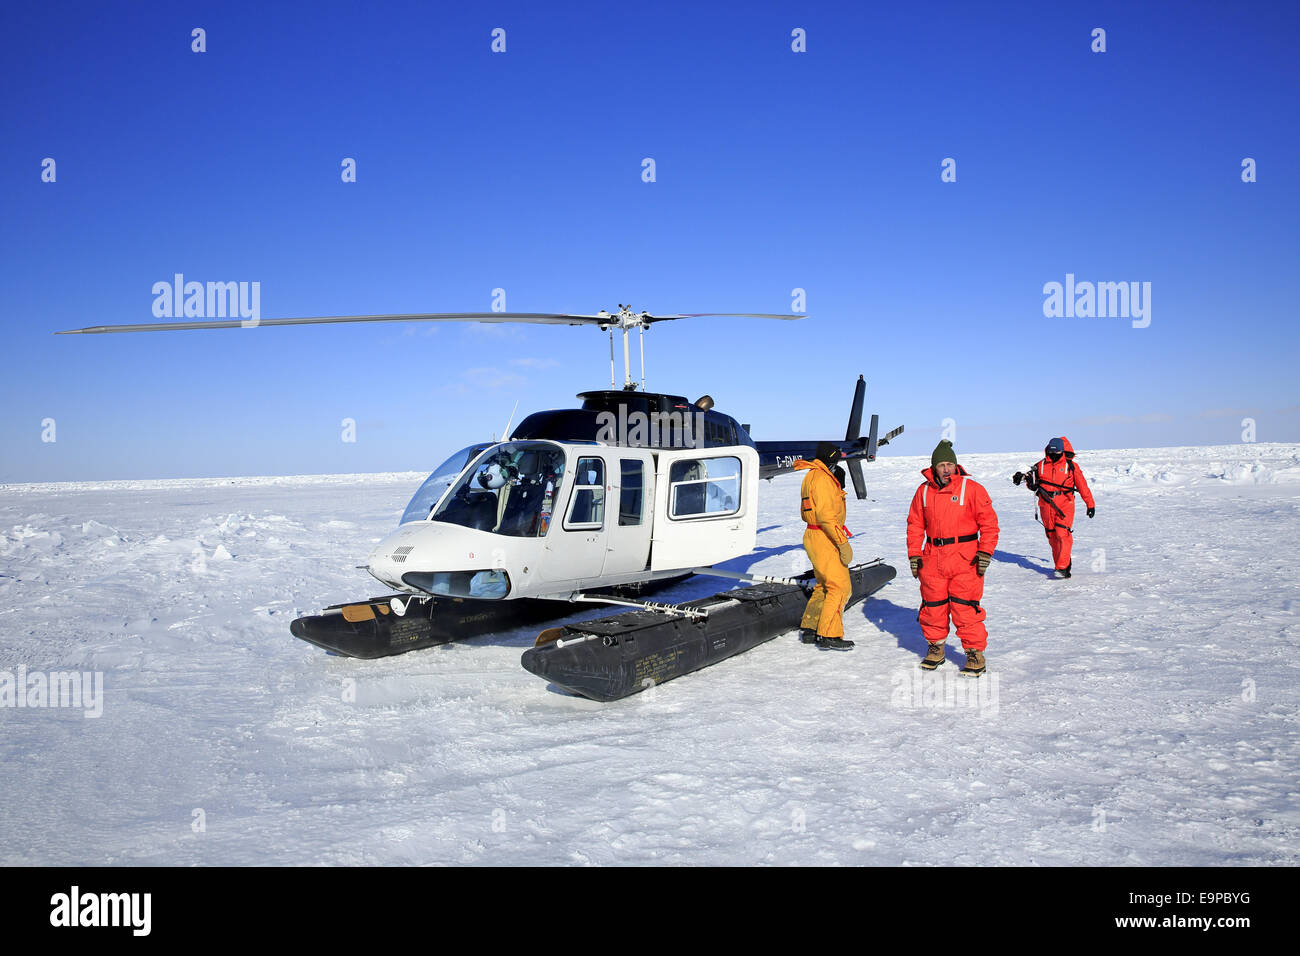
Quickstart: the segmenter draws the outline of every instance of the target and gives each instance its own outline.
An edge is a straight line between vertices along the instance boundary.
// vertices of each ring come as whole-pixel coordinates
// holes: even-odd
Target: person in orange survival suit
[[[846,510],[844,486],[833,470],[841,456],[840,448],[829,441],[818,444],[815,461],[797,460],[793,469],[809,471],[801,485],[801,516],[807,525],[803,538],[803,544],[812,564],[817,584],[808,602],[801,623],[801,641],[827,649],[849,650],[855,642],[843,639],[842,611],[851,594],[851,580],[848,569],[852,559],[852,549],[848,542],[849,534],[845,525]]]
[[[958,464],[951,442],[943,439],[933,451],[931,467],[922,471],[925,481],[915,492],[907,518],[907,547],[912,573],[920,582],[922,605],[917,616],[929,649],[920,666],[931,671],[943,663],[950,618],[968,658],[960,673],[976,677],[985,671],[984,651],[987,643],[984,608],[979,603],[983,595],[984,576],[996,547],[999,533],[997,518],[987,491]]]
[[[1095,501],[1080,467],[1073,462],[1075,452],[1068,439],[1063,436],[1050,439],[1044,450],[1045,458],[1033,466],[1029,472],[1013,474],[1013,483],[1018,484],[1023,479],[1029,489],[1038,495],[1040,520],[1049,542],[1056,572],[1061,578],[1070,578],[1072,571],[1072,536],[1075,511],[1074,495],[1076,491],[1085,501],[1087,518],[1095,516]]]

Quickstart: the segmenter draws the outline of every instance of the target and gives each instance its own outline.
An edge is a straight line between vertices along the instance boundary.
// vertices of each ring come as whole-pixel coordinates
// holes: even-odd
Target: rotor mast
[[[629,333],[634,327],[640,331],[640,352],[641,366],[640,387],[644,392],[645,380],[644,335],[652,319],[649,312],[633,313],[629,305],[619,304],[619,311],[612,315],[603,309],[595,315],[601,322],[601,329],[610,331],[611,361],[611,389],[616,387],[614,360],[613,329],[617,327],[622,331],[625,379],[623,387],[624,391],[635,391],[637,386],[630,377],[630,356]]]

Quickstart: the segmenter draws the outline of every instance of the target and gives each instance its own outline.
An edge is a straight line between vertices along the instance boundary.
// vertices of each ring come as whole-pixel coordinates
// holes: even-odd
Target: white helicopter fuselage
[[[423,596],[510,600],[520,598],[570,599],[576,592],[667,577],[750,553],[756,542],[759,460],[754,448],[745,445],[664,449],[541,440],[497,443],[480,452],[453,478],[423,518],[413,514],[419,493],[398,529],[379,542],[367,560],[369,573],[393,589]]]

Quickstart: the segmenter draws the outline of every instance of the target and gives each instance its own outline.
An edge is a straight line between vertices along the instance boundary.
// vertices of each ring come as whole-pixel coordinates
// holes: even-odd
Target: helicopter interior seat
[[[538,480],[539,454],[535,451],[528,451],[520,455],[517,465],[520,481],[501,490],[506,497],[500,521],[497,527],[498,533],[516,536],[532,536],[536,534],[541,507],[542,491]]]
[[[702,470],[698,462],[680,462],[673,465],[673,481],[688,481],[693,483],[679,486],[676,491],[676,499],[675,514],[683,516],[705,513],[706,507],[705,499],[706,486],[701,480]]]
[[[678,490],[676,505],[676,515],[692,515],[705,513],[705,493],[703,484],[693,484],[682,487]]]
[[[465,527],[477,530],[492,531],[497,522],[497,495],[487,492],[470,492],[465,499],[461,514],[464,520],[456,522]]]

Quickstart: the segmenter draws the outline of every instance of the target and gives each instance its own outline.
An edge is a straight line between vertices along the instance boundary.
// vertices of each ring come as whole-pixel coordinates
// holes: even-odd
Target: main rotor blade
[[[128,332],[170,331],[320,324],[409,321],[507,323],[511,322],[572,325],[608,325],[617,323],[609,317],[566,314],[489,312],[485,313],[400,314],[360,316],[344,316],[260,319],[256,321],[239,319],[98,326],[56,332],[53,334],[94,334]]]
[[[646,321],[650,323],[661,321],[673,320],[696,317],[743,317],[788,320],[797,320],[807,317],[801,314],[768,314],[746,313],[693,313],[689,314],[659,315],[661,316],[649,315],[645,316]]]

